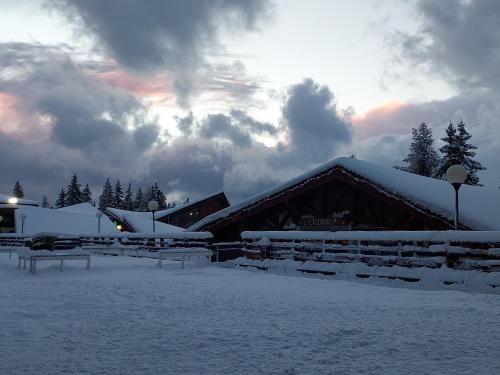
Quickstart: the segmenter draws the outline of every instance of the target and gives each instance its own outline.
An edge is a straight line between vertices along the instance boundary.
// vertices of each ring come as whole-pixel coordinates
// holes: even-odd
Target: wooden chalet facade
[[[453,229],[453,209],[446,212],[433,208],[431,204],[422,203],[390,188],[391,182],[383,181],[386,176],[391,177],[395,176],[399,191],[407,178],[408,184],[421,185],[429,192],[421,192],[420,196],[424,197],[440,194],[451,202],[453,201],[453,190],[447,182],[409,174],[392,168],[383,167],[350,158],[340,158],[338,163],[330,162],[326,167],[318,168],[304,177],[292,180],[268,192],[252,198],[206,218],[188,229],[210,231],[218,241],[229,241],[239,239],[240,233],[246,231],[318,230],[327,231],[352,230],[446,230]],[[362,171],[370,171],[370,166],[375,166],[381,170],[379,183]],[[461,229],[482,229],[463,224]],[[413,191],[419,186],[412,186]]]
[[[169,209],[157,212],[155,220],[168,224],[183,228],[187,228],[206,217],[229,206],[228,200],[224,192],[220,192],[213,195]]]

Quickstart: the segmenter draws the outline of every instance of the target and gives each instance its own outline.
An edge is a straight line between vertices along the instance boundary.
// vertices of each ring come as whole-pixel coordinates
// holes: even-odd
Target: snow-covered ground
[[[330,374],[500,374],[500,296],[449,291],[429,291],[392,288],[335,280],[325,280],[193,265],[181,270],[178,263],[171,263],[158,270],[156,260],[124,257],[92,257],[92,271],[85,271],[83,262],[68,262],[63,273],[58,272],[57,265],[40,264],[37,275],[16,269],[16,259],[0,253],[0,374]]]

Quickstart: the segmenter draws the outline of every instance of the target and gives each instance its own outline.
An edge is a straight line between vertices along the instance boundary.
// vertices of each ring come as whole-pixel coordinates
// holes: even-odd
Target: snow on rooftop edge
[[[109,207],[106,210],[123,221],[127,222],[136,232],[140,232],[145,233],[152,231],[152,214],[149,212],[140,212],[130,211]],[[172,225],[160,222],[155,219],[155,231],[159,233],[180,232],[186,230],[183,228]]]
[[[390,167],[383,166],[349,157],[341,157],[328,162],[300,176],[293,178],[266,191],[246,199],[208,216],[191,226],[187,230],[198,230],[208,224],[221,219],[295,185],[335,167],[341,167],[366,179],[380,186],[389,193],[402,198],[411,203],[426,209],[451,221],[454,219],[454,196],[453,189],[449,183],[445,181],[417,175]],[[464,185],[460,191],[460,222],[476,230],[500,230],[500,191],[492,190],[482,187]]]

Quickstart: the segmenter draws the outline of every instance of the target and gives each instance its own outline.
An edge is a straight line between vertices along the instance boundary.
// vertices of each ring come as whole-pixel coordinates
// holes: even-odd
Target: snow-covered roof
[[[11,195],[0,194],[0,204],[5,205],[3,204],[8,204],[12,207],[16,207],[19,205],[23,205],[38,206],[38,202],[21,198],[16,198],[18,203],[12,204],[8,201],[13,198],[15,197]]]
[[[138,212],[130,211],[108,207],[106,211],[120,220],[129,224],[135,232],[148,233],[152,233],[152,213],[148,212]],[[164,223],[155,220],[155,231],[158,233],[164,233],[184,231],[184,228],[179,227]]]
[[[168,209],[162,210],[156,212],[155,216],[159,219],[165,216],[172,214],[189,207],[197,204],[203,201],[204,201],[221,194],[225,193],[221,191],[208,195],[196,200],[192,200],[187,203],[184,203]]]
[[[353,158],[341,157],[326,163],[304,174],[279,185],[264,192],[251,197],[208,216],[191,226],[188,230],[198,230],[209,224],[229,216],[241,210],[250,208],[284,191],[296,186],[300,186],[319,175],[339,167],[344,169],[377,186],[386,193],[397,197],[417,207],[427,210],[452,222],[455,214],[454,201],[454,191],[451,185],[446,181],[420,176],[393,168],[379,165]],[[496,189],[492,190],[484,187],[464,185],[460,190],[460,222],[474,230],[500,230],[500,190]]]
[[[93,208],[92,212],[87,206],[86,210],[82,205],[75,205],[80,207],[74,207],[70,206],[63,209],[54,209],[24,206],[20,206],[15,213],[15,218],[16,232],[21,232],[21,219],[20,215],[24,213],[26,217],[24,224],[24,233],[29,235],[41,232],[53,232],[77,235],[81,233],[97,233],[98,227],[98,220],[95,215],[96,209],[90,205],[89,206]],[[110,234],[118,232],[118,231],[111,221],[105,215],[101,219],[101,234]]]
[[[94,206],[89,203],[86,202],[60,208],[57,209],[58,211],[75,213],[82,214],[93,215],[95,216],[98,211],[98,209]]]

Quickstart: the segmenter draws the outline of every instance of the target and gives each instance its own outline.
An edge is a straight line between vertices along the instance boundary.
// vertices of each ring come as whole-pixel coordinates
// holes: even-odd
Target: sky
[[[39,201],[44,193],[53,201],[73,173],[90,185],[96,199],[107,177],[135,187],[158,182],[170,200],[194,199],[223,189],[233,203],[295,176],[336,157],[349,155],[390,166],[401,165],[408,151],[411,129],[425,121],[432,129],[438,148],[446,126],[463,118],[478,149],[476,157],[487,169],[478,173],[483,184],[494,189],[500,184],[499,142],[500,94],[500,2],[493,0],[407,0],[335,0],[212,0],[85,1],[71,0],[0,0],[0,144],[1,192],[10,193],[16,180],[20,180],[28,197]]]

